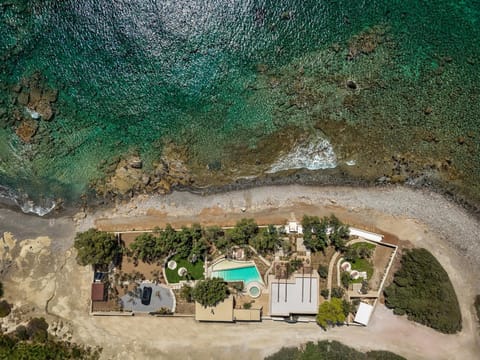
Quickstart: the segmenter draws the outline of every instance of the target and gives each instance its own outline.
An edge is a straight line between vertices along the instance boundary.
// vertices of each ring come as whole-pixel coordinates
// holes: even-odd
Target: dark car
[[[144,287],[142,293],[141,299],[141,303],[144,305],[149,305],[151,300],[152,290],[152,288],[150,287]]]

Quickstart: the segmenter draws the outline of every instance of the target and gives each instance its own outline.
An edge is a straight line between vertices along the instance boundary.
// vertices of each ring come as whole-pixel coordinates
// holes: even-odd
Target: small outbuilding
[[[373,306],[363,302],[360,302],[356,315],[354,319],[354,322],[366,326],[368,325],[370,318],[373,313],[374,308]]]
[[[94,301],[105,301],[107,300],[107,296],[105,283],[99,282],[95,282],[97,283],[92,283],[91,292],[91,300]]]

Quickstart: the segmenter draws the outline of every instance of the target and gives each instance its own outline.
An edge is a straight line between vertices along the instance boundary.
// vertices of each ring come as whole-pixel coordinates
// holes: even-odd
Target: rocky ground
[[[0,255],[4,269],[2,276],[7,299],[15,305],[14,313],[3,323],[7,329],[35,315],[42,315],[55,324],[51,329],[64,338],[103,347],[103,359],[167,358],[172,359],[260,358],[285,346],[294,346],[309,340],[324,339],[335,339],[362,349],[386,349],[414,359],[473,359],[479,351],[478,324],[473,313],[473,298],[480,290],[478,282],[480,250],[478,242],[479,223],[463,210],[438,195],[403,188],[383,189],[328,188],[295,186],[268,187],[204,196],[176,192],[170,195],[138,197],[126,204],[92,213],[77,214],[74,221],[68,218],[50,219],[30,217],[7,210],[0,210],[0,221],[2,225],[4,250]],[[83,230],[95,225],[105,229],[147,228],[171,222],[176,225],[188,224],[194,221],[205,223],[230,224],[242,217],[255,217],[260,223],[281,222],[293,216],[300,218],[304,213],[326,215],[334,212],[343,221],[377,231],[387,231],[418,246],[425,247],[433,253],[448,272],[459,298],[463,317],[463,331],[456,335],[444,335],[396,316],[382,306],[378,307],[368,328],[338,328],[324,332],[312,324],[285,324],[266,321],[259,324],[198,324],[192,319],[162,319],[146,317],[89,317],[88,312],[91,275],[90,269],[77,266],[71,246],[75,229]]]

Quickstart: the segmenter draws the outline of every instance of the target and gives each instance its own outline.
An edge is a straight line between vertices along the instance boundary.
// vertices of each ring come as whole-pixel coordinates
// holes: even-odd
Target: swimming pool
[[[263,282],[256,266],[247,266],[245,267],[227,269],[212,271],[211,277],[218,277],[223,279],[228,282],[239,281],[243,281],[245,286],[250,282],[257,282],[262,284]]]

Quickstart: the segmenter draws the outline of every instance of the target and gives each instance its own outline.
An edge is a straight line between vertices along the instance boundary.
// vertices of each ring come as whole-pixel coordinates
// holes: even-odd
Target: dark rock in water
[[[208,169],[208,170],[213,171],[217,171],[221,170],[222,166],[221,161],[217,160],[215,160],[207,165]]]
[[[292,12],[290,11],[285,11],[281,14],[280,18],[283,20],[290,20],[292,16]]]
[[[24,106],[26,106],[29,102],[29,94],[25,92],[22,92],[18,95],[17,100],[18,104]]]
[[[32,120],[24,120],[17,129],[16,132],[20,139],[26,143],[29,143],[33,137],[36,133],[38,128],[38,124],[36,121]]]
[[[56,102],[58,97],[58,90],[55,89],[45,88],[42,93],[42,99],[51,103],[52,102]]]
[[[358,88],[358,87],[357,83],[353,80],[349,79],[346,83],[346,87],[351,90],[357,90]]]
[[[141,159],[137,157],[133,158],[132,158],[129,163],[129,166],[134,169],[141,169],[143,165],[143,163]]]
[[[48,102],[44,101],[40,101],[35,107],[36,111],[41,115],[42,119],[43,119],[47,121],[51,120],[53,116],[53,110]]]

